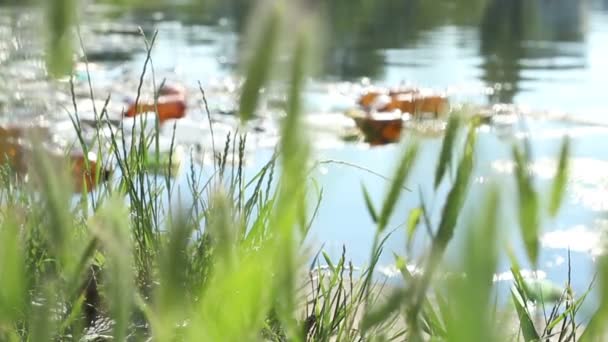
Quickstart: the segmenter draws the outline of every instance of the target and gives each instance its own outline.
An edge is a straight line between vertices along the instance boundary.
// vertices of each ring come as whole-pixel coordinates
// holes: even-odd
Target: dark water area
[[[605,85],[608,74],[608,0],[471,0],[453,1],[427,0],[389,1],[313,0],[306,2],[321,13],[319,42],[324,46],[320,66],[304,95],[306,120],[313,132],[316,160],[341,160],[389,176],[403,148],[398,144],[377,147],[342,141],[336,133],[353,125],[341,113],[355,105],[355,98],[367,83],[390,86],[408,83],[447,91],[452,103],[471,103],[482,106],[497,103],[512,103],[527,110],[511,122],[480,128],[475,176],[464,216],[477,215],[488,184],[498,182],[504,189],[504,213],[499,227],[504,241],[513,241],[513,248],[522,262],[526,257],[517,231],[516,192],[512,175],[511,144],[529,137],[536,162],[531,166],[541,189],[547,189],[554,175],[557,154],[562,137],[571,136],[573,143],[572,171],[565,206],[556,219],[545,218],[541,239],[542,251],[537,276],[562,284],[568,277],[568,250],[570,250],[574,288],[580,293],[591,281],[595,258],[604,251],[603,235],[608,225],[605,214],[608,209],[608,109],[605,98]],[[209,92],[209,102],[220,133],[233,132],[237,120],[226,113],[234,106],[235,91],[239,81],[239,62],[254,1],[237,0],[229,1],[156,1],[131,7],[118,7],[97,1],[81,9],[83,38],[89,58],[93,83],[100,100],[109,92],[132,95],[146,55],[138,35],[112,32],[107,27],[142,27],[148,35],[158,29],[158,36],[152,56],[159,80],[163,77],[185,84],[192,96],[187,119],[179,124],[180,144],[209,146],[209,133],[196,91],[199,80]],[[0,91],[2,107],[0,120],[24,120],[32,111],[57,125],[68,118],[54,108],[69,101],[65,96],[65,85],[46,81],[39,51],[18,37],[38,36],[36,27],[29,27],[36,10],[7,6],[0,8]],[[386,189],[386,182],[373,174],[344,165],[330,163],[319,166],[313,175],[324,189],[324,198],[310,236],[311,251],[322,246],[336,258],[345,244],[348,256],[358,265],[366,263],[374,231],[361,192],[361,182],[367,186],[373,200],[380,204]],[[441,133],[423,136],[414,130],[405,132],[404,142],[417,137],[421,142],[420,159],[408,183],[413,192],[405,194],[389,227],[396,229],[387,244],[378,269],[388,277],[398,278],[391,252],[403,253],[405,246],[404,224],[410,209],[419,206],[421,195],[437,220],[450,184],[444,184],[435,193],[432,180],[441,142]],[[260,111],[267,111],[250,137],[250,176],[269,158],[276,138],[276,110],[268,100]],[[457,260],[462,234],[457,233],[447,260]],[[414,253],[425,249],[428,242],[422,231],[416,239]],[[509,264],[503,262],[496,279],[508,279]],[[76,69],[82,80],[82,94],[87,94],[82,69]],[[186,187],[183,173],[175,182]],[[205,162],[199,168],[208,172]]]

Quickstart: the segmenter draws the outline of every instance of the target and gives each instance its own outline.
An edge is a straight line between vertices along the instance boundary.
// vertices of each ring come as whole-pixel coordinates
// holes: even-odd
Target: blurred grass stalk
[[[73,42],[75,37],[73,33],[74,27],[76,23],[79,0],[41,0],[45,9],[45,21],[48,28],[47,33],[47,46],[46,57],[47,67],[49,74],[56,77],[71,74],[73,66]]]

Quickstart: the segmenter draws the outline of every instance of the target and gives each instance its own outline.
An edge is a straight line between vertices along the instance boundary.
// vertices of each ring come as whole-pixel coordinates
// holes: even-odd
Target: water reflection
[[[357,5],[350,1],[328,1],[323,4],[328,34],[327,45],[332,47],[327,52],[328,56],[324,64],[325,74],[340,79],[350,80],[365,77],[380,79],[384,77],[386,59],[382,51],[395,48],[412,49],[425,44],[425,32],[447,25],[475,25],[486,0],[469,0],[450,3],[435,0],[423,1],[418,0],[398,1],[359,1]],[[420,61],[410,60],[401,62],[414,64]]]
[[[465,0],[457,1],[423,0],[388,1],[346,0],[321,0],[313,2],[323,14],[324,36],[320,38],[328,48],[324,57],[319,85],[339,86],[326,80],[351,80],[367,77],[392,85],[403,79],[434,87],[475,80],[500,90],[488,96],[490,101],[517,103],[523,93],[537,99],[540,108],[583,104],[604,108],[603,95],[596,92],[605,84],[606,68],[602,51],[608,29],[608,20],[603,19],[608,8],[608,0],[595,1],[591,6],[586,0]],[[109,63],[107,59],[91,67],[99,101],[112,91],[114,101],[120,102],[123,94],[133,95],[145,54],[133,46],[143,46],[137,37],[101,40],[91,23],[100,24],[107,22],[142,26],[148,34],[160,30],[154,54],[154,64],[159,77],[183,82],[192,88],[188,118],[176,125],[179,142],[186,144],[197,142],[209,147],[206,118],[200,107],[197,86],[199,79],[207,88],[212,113],[218,113],[215,128],[218,136],[226,136],[236,125],[233,104],[239,78],[232,78],[237,64],[239,48],[247,29],[246,19],[254,2],[246,0],[214,1],[189,0],[177,3],[157,0],[139,7],[126,8],[91,6],[83,11],[84,31],[93,31],[86,44],[98,45],[101,52],[127,47],[123,61]],[[375,199],[381,199],[384,184],[374,177],[362,178],[360,173],[330,169],[318,177],[326,189],[323,207],[312,235],[340,252],[344,242],[352,252],[354,261],[360,264],[366,261],[372,230],[362,199],[353,185],[365,181]],[[540,158],[555,158],[553,147],[558,139],[567,134],[580,146],[574,182],[571,186],[570,205],[577,209],[559,218],[568,226],[559,228],[576,227],[598,211],[608,209],[605,198],[606,180],[591,173],[606,170],[604,139],[608,133],[602,128],[559,126],[538,120],[531,129]],[[1,96],[29,93],[31,99],[56,98],[55,94],[37,87],[45,87],[40,58],[31,54],[34,64],[27,62],[13,47],[14,37],[24,25],[26,13],[0,12],[0,78]],[[339,112],[336,117],[324,114],[308,116],[308,122],[317,131],[316,144],[322,146],[321,156],[371,168],[383,174],[390,174],[398,151],[395,145],[374,149],[324,138],[334,136],[336,132],[322,133],[323,128],[348,128]],[[509,144],[514,137],[511,119],[501,123],[506,133],[497,137],[497,131],[480,132],[479,161],[489,169],[476,175],[479,186],[493,175],[508,179],[509,170],[495,169],[493,161],[510,159]],[[434,170],[439,139],[425,139],[419,171],[412,175],[428,199],[432,197],[432,185],[425,183]],[[267,159],[276,141],[276,123],[271,121],[253,129],[268,133],[251,136],[253,168]],[[344,92],[329,92],[326,87],[305,94],[307,100],[318,99],[318,108],[330,108],[336,114],[339,102],[347,103],[356,86],[351,84]],[[569,240],[568,234],[546,236],[548,249],[561,249],[553,242]],[[81,71],[76,73],[84,87],[76,87],[76,94],[87,99],[86,75]],[[556,90],[573,87],[588,96],[562,97]],[[546,164],[540,163],[535,171],[541,180],[552,175]],[[388,250],[402,251],[403,235],[389,241]],[[550,277],[561,279],[563,267],[548,271]],[[418,198],[408,198],[404,210],[418,205]],[[551,250],[547,256],[555,266],[564,262],[553,262],[556,252]],[[94,112],[79,104],[82,117]],[[22,118],[4,107],[3,111],[15,118]],[[395,224],[404,222],[407,217],[397,217]],[[7,100],[13,106],[19,102],[12,98]],[[341,212],[354,213],[346,216],[334,214]],[[388,254],[385,265],[393,261]],[[581,252],[580,265],[586,262]],[[592,18],[596,27],[587,25]]]
[[[479,32],[473,42],[464,30],[456,38],[461,45],[478,44],[478,53],[481,58],[479,79],[489,85],[500,84],[502,89],[492,100],[503,102],[511,102],[517,94],[524,89],[522,83],[530,77],[523,71],[542,69],[583,69],[585,65],[585,39],[589,8],[586,0],[532,0],[470,0],[450,2],[435,0],[379,1],[347,0],[323,1],[310,1],[323,15],[324,36],[319,38],[327,47],[323,62],[322,76],[329,79],[352,80],[364,77],[383,80],[387,75],[385,49],[409,49],[428,50],[424,57],[431,60],[442,46],[428,46],[428,33],[445,27],[474,28]],[[246,20],[254,2],[241,0],[211,2],[195,1],[183,1],[177,4],[166,1],[157,1],[150,5],[122,10],[123,15],[127,13],[128,20],[148,27],[158,22],[178,21],[187,26],[219,25],[219,29],[232,30],[239,36],[246,34],[247,28]],[[200,43],[209,38],[191,29],[184,39],[191,43]],[[399,62],[414,65],[427,62],[411,58]],[[606,8],[606,0],[597,5]]]
[[[481,60],[479,79],[491,87],[498,83],[500,90],[490,100],[501,102],[512,102],[519,91],[526,90],[524,83],[530,79],[546,77],[542,70],[582,70],[586,66],[584,45],[589,9],[585,0],[528,1],[520,0],[472,0],[449,2],[432,0],[384,1],[320,1],[326,30],[326,45],[331,47],[324,59],[322,76],[343,80],[351,80],[363,77],[385,80],[387,60],[384,51],[390,49],[415,49],[426,53],[407,56],[396,61],[413,67],[433,60],[444,46],[429,46],[427,33],[446,27],[477,28],[477,41],[471,41],[466,29],[457,35],[457,44],[478,43]],[[243,22],[250,7],[241,0],[224,3],[218,13],[228,14],[236,22],[235,29],[241,33],[245,26]],[[459,61],[453,61],[455,69]],[[531,76],[527,70],[535,70]]]
[[[498,92],[496,100],[502,102],[512,102],[515,96],[521,89],[522,69],[565,68],[584,68],[584,49],[580,48],[574,51],[562,51],[556,42],[581,42],[584,38],[584,1],[570,1],[566,0],[550,1],[493,0],[486,9],[480,27],[480,52],[484,59],[482,66],[483,72],[482,79],[489,84],[503,84],[502,91]],[[557,57],[569,57],[576,62],[564,65],[555,62]]]
[[[486,9],[480,27],[481,35],[480,50],[485,59],[481,67],[484,72],[482,79],[489,84],[499,83],[505,86],[498,94],[498,101],[506,103],[512,102],[514,94],[517,92],[520,79],[520,70],[519,59],[524,56],[522,43],[524,35],[523,1],[515,0],[494,0]]]

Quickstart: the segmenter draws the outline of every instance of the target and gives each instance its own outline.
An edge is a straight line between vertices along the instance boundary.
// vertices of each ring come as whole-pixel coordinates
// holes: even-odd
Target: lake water
[[[340,113],[355,105],[356,94],[365,83],[393,86],[405,83],[449,91],[452,103],[513,103],[529,109],[521,124],[482,127],[479,132],[475,177],[464,212],[466,217],[479,213],[487,183],[498,182],[504,190],[504,213],[499,226],[504,241],[511,241],[521,262],[526,258],[518,235],[516,213],[511,206],[516,197],[510,160],[511,143],[530,138],[535,162],[533,168],[539,188],[546,189],[552,179],[561,139],[569,135],[573,141],[572,175],[564,208],[556,219],[544,218],[539,274],[561,284],[568,278],[568,252],[570,248],[575,290],[582,292],[591,281],[595,257],[604,250],[600,238],[608,226],[605,214],[608,209],[608,109],[604,87],[608,73],[608,0],[564,0],[368,1],[336,0],[320,6],[324,28],[323,41],[327,48],[321,60],[321,70],[311,82],[305,95],[307,119],[313,123],[317,160],[337,160],[361,166],[389,177],[402,149],[400,144],[372,147],[362,143],[347,143],[337,138],[335,132],[350,126]],[[141,25],[147,33],[159,30],[152,58],[157,78],[180,82],[190,89],[189,126],[179,132],[183,143],[209,144],[208,132],[201,126],[207,120],[199,104],[198,81],[205,87],[218,132],[226,133],[234,127],[234,117],[219,112],[230,112],[233,107],[234,90],[239,81],[237,63],[251,1],[237,0],[202,6],[200,1],[181,1],[176,6],[158,5],[130,10],[95,4],[84,9],[83,36],[91,63],[91,75],[98,99],[103,99],[109,91],[119,103],[122,95],[133,95],[145,57],[140,37],[106,32],[102,24]],[[357,266],[367,262],[374,229],[363,200],[361,184],[365,183],[373,200],[380,205],[388,183],[367,171],[332,162],[319,166],[313,174],[325,192],[309,241],[312,251],[322,246],[336,258],[345,244],[348,256]],[[37,60],[36,47],[28,47],[26,37],[37,36],[38,30],[27,25],[36,19],[35,11],[3,6],[1,13],[0,77],[4,120],[25,120],[42,114],[52,122],[66,122],[67,114],[57,108],[66,103],[65,85],[40,81],[45,70]],[[389,226],[396,230],[388,240],[379,268],[386,275],[395,276],[392,252],[405,253],[404,225],[410,209],[418,206],[422,195],[436,222],[450,184],[443,184],[435,193],[432,182],[441,139],[440,135],[423,137],[418,162],[407,184],[414,191],[405,193]],[[275,138],[276,122],[269,119],[256,121],[260,132],[251,136],[250,175],[269,158]],[[460,240],[465,227],[459,226],[448,255],[457,258]],[[416,240],[414,251],[423,250],[428,242],[422,230]],[[86,94],[84,73],[80,64],[80,91]],[[277,112],[270,100],[261,111]],[[507,273],[510,267],[505,261],[498,271]],[[406,130],[405,140],[420,135]],[[49,101],[40,101],[40,94],[48,94]],[[176,182],[185,187],[184,174]],[[278,94],[274,102],[282,101]]]

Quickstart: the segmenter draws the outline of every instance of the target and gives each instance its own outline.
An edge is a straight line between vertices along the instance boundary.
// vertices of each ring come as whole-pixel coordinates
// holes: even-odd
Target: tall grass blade
[[[187,272],[190,268],[190,261],[188,257],[189,246],[188,245],[192,231],[185,213],[179,212],[170,222],[166,239],[158,260],[160,281],[160,285],[157,290],[155,308],[156,306],[157,317],[162,317],[162,326],[158,327],[159,331],[159,340],[169,340],[174,338],[173,331],[179,324],[189,316],[189,309],[190,303],[186,301],[189,285]]]
[[[526,289],[526,281],[521,273],[519,264],[512,250],[508,247],[507,252],[512,265],[511,270],[514,280],[513,288],[511,290],[511,298],[517,313],[520,325],[519,327],[521,330],[525,341],[539,341],[540,337],[534,325],[534,321],[532,316],[528,309],[532,302],[528,295],[529,292]]]
[[[46,19],[48,26],[48,37],[46,58],[47,68],[50,74],[54,76],[61,76],[70,74],[72,69],[73,59],[72,55],[73,51],[72,40],[73,42],[72,29],[76,19],[77,0],[49,0],[45,2],[47,7],[46,12]]]
[[[555,328],[560,322],[564,321],[567,317],[573,313],[574,313],[580,309],[587,296],[590,292],[590,289],[587,291],[579,298],[567,309],[550,322],[547,326],[546,330],[550,331],[551,330]]]
[[[489,341],[494,340],[493,328],[496,322],[491,321],[490,309],[491,305],[491,295],[493,284],[493,278],[498,262],[498,252],[496,244],[497,238],[497,218],[499,207],[499,196],[496,188],[492,188],[485,197],[484,204],[480,217],[469,225],[469,229],[463,252],[462,268],[466,277],[462,279],[456,279],[450,284],[449,289],[450,306],[453,313],[450,320],[446,322],[449,328],[449,341]]]
[[[256,336],[263,326],[266,315],[269,311],[273,299],[271,295],[273,289],[268,273],[271,258],[268,254],[260,253],[254,253],[247,258],[243,258],[236,268],[222,269],[215,273],[201,299],[196,303],[197,307],[194,318],[189,326],[189,331],[186,340],[195,341],[247,341],[256,340]]]
[[[364,334],[372,328],[389,320],[391,316],[395,314],[402,306],[406,299],[407,293],[404,289],[396,289],[390,294],[388,296],[382,304],[376,308],[367,308],[360,324],[360,328],[363,334]]]
[[[569,167],[568,163],[570,152],[570,140],[566,137],[563,142],[561,147],[558,166],[557,167],[557,172],[554,180],[552,186],[551,196],[550,201],[549,212],[551,216],[556,216],[563,201],[564,196],[566,188],[569,171]]]
[[[213,242],[216,247],[216,256],[223,267],[230,265],[235,261],[236,255],[238,224],[238,218],[232,205],[232,201],[222,189],[217,189],[212,192],[209,204],[208,213],[206,219],[206,225],[208,233]]]
[[[376,223],[378,222],[378,216],[375,209],[367,188],[362,183],[362,189],[366,207],[370,216],[371,217],[373,222]]]
[[[243,122],[247,121],[252,118],[257,106],[260,94],[260,90],[265,84],[270,76],[271,68],[273,64],[275,51],[277,49],[281,17],[278,4],[272,4],[263,18],[254,18],[255,21],[261,20],[261,25],[248,65],[246,73],[246,79],[241,94],[239,106],[240,117]]]
[[[70,256],[73,251],[73,222],[70,210],[70,197],[73,186],[70,182],[64,158],[53,158],[45,152],[44,148],[38,143],[36,143],[33,152],[33,157],[31,162],[31,166],[35,171],[33,174],[35,180],[34,185],[41,195],[44,208],[44,215],[48,218],[44,221],[46,230],[44,232],[50,243],[52,254],[57,257],[59,262],[70,271],[75,259]]]
[[[414,235],[421,220],[423,214],[423,210],[420,206],[411,210],[408,217],[406,228],[407,243],[408,249],[413,242]]]
[[[600,290],[598,293],[598,307],[591,317],[583,333],[578,341],[583,342],[594,342],[605,341],[608,336],[605,322],[608,320],[608,293],[604,290]],[[599,289],[606,289],[608,286],[608,256],[602,255],[597,264],[597,269],[599,276]]]
[[[459,215],[463,205],[470,181],[474,162],[474,154],[476,138],[476,125],[471,125],[468,132],[463,154],[458,167],[455,182],[448,194],[447,200],[443,208],[440,224],[431,246],[430,253],[425,266],[425,271],[421,278],[411,284],[413,298],[407,310],[407,322],[410,327],[409,336],[415,340],[421,339],[420,330],[420,326],[419,313],[422,308],[426,298],[426,293],[438,265],[448,244],[452,239]]]
[[[531,342],[540,341],[540,337],[534,326],[533,321],[524,303],[520,298],[519,295],[512,291],[511,295],[518,317],[520,324],[520,328],[522,332],[525,342]]]
[[[302,128],[301,119],[301,95],[304,85],[304,77],[306,73],[309,60],[311,38],[308,26],[303,25],[298,33],[294,49],[292,66],[290,73],[290,85],[287,109],[287,115],[282,122],[280,147],[282,172],[279,184],[279,190],[274,216],[270,224],[276,231],[277,237],[275,241],[277,250],[276,258],[281,261],[277,264],[277,280],[279,284],[277,296],[276,308],[281,321],[285,325],[289,338],[298,339],[300,335],[299,329],[293,315],[296,303],[294,302],[296,287],[296,251],[303,237],[294,229],[305,213],[306,203],[306,193],[307,165],[310,152],[305,133]]]
[[[442,212],[442,216],[436,236],[438,244],[445,247],[452,238],[459,214],[464,203],[470,180],[473,168],[473,162],[476,139],[475,127],[471,126],[468,133],[463,155],[458,167],[456,178],[453,186],[449,193],[444,207]]]
[[[540,223],[538,203],[538,196],[533,187],[533,181],[528,169],[529,161],[518,147],[514,146],[512,151],[515,164],[515,176],[517,184],[519,197],[519,215],[520,229],[526,249],[527,255],[533,263],[537,263],[539,246],[538,233]]]
[[[240,221],[226,193],[218,190],[212,196],[206,226],[214,245],[215,261],[211,275],[205,287],[199,289],[199,300],[195,303],[192,324],[188,325],[187,340],[222,341],[241,341],[252,340],[263,327],[265,316],[270,310],[273,298],[271,294],[274,289],[273,283],[273,251],[265,240],[256,245],[256,249],[242,248],[236,235]]]
[[[378,220],[378,231],[383,232],[387,226],[390,218],[398,202],[399,196],[417,157],[418,149],[418,144],[410,144],[405,150],[401,158],[386,196]]]
[[[57,330],[56,312],[53,312],[54,307],[57,303],[57,292],[54,288],[56,283],[47,278],[47,283],[36,291],[37,297],[33,299],[33,302],[28,313],[28,324],[30,325],[30,329],[28,332],[28,338],[32,341],[51,341]]]
[[[447,332],[445,327],[427,296],[424,296],[423,302],[424,301],[421,313],[422,328],[428,335],[435,336],[446,337]],[[405,260],[401,257],[395,254],[395,263],[401,274],[406,284],[411,284],[416,280],[407,268]]]
[[[133,294],[135,290],[133,275],[133,255],[130,235],[129,214],[120,198],[114,197],[107,200],[104,205],[92,219],[93,232],[99,239],[105,252],[106,284],[107,297],[111,315],[115,323],[113,330],[114,339],[118,341],[126,340],[127,330],[131,322],[131,314],[134,301]]]
[[[458,131],[461,123],[460,116],[456,114],[452,114],[448,120],[447,126],[442,144],[439,160],[436,170],[434,184],[435,188],[437,188],[441,182],[453,158],[454,151],[453,147],[455,143]]]
[[[16,320],[24,310],[26,294],[25,256],[22,247],[22,234],[20,234],[17,219],[9,212],[7,207],[7,214],[2,218],[0,218],[0,324],[0,338],[3,331],[3,327]]]

